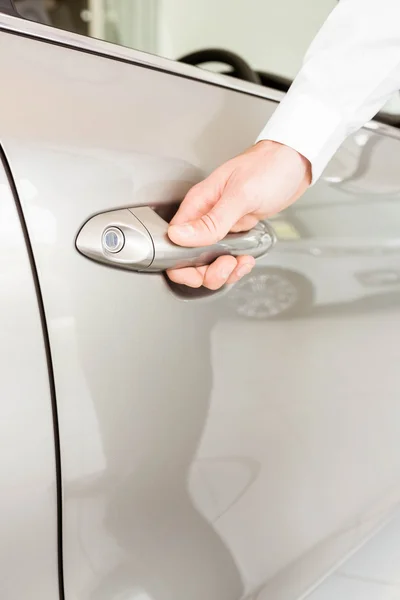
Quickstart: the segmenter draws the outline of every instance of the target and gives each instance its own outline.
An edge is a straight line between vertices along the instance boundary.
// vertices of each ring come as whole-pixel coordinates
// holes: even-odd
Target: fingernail
[[[237,271],[237,276],[240,278],[246,275],[251,272],[252,268],[252,266],[248,264],[244,264],[246,265],[242,265]]]
[[[221,271],[220,275],[221,279],[224,279],[225,280],[229,278],[231,274],[231,271]]]
[[[183,225],[175,225],[171,226],[175,231],[177,233],[182,237],[185,238],[189,238],[194,236],[195,232],[195,230],[193,226],[189,224],[185,224]]]

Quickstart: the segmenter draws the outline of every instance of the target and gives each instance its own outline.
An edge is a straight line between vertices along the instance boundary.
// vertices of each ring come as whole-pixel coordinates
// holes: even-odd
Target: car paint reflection
[[[321,307],[350,303],[395,292],[400,290],[400,199],[396,197],[358,199],[339,196],[323,201],[326,183],[322,182],[299,202],[271,221],[277,234],[278,244],[272,252],[258,262],[253,272],[230,290],[225,299],[231,312],[243,317],[259,319],[300,316],[313,313]]]

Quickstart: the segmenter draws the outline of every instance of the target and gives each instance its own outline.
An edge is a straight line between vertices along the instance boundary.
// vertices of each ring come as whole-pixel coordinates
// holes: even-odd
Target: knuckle
[[[208,273],[207,274],[204,281],[204,286],[208,288],[209,289],[214,291],[218,289],[224,284],[224,280],[221,280],[221,278],[218,272],[215,272],[215,268]]]
[[[200,195],[204,192],[204,188],[205,188],[204,182],[202,182],[195,184],[188,192],[185,198],[195,198],[195,197]]]
[[[202,223],[204,224],[208,231],[211,235],[212,241],[217,242],[219,239],[218,234],[219,228],[219,224],[215,216],[209,213],[210,214],[203,215],[201,218]]]

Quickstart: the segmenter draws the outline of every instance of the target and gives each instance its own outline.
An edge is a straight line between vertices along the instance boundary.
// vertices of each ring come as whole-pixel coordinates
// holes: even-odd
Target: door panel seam
[[[58,576],[59,596],[60,600],[65,600],[63,565],[63,555],[62,488],[61,455],[58,413],[56,399],[56,392],[53,363],[43,298],[33,251],[29,236],[27,225],[19,198],[17,189],[7,157],[3,147],[0,144],[0,161],[3,165],[13,196],[17,211],[25,242],[32,274],[40,317],[44,345],[46,358],[49,387],[51,400],[55,455],[56,477],[57,515],[57,554]]]

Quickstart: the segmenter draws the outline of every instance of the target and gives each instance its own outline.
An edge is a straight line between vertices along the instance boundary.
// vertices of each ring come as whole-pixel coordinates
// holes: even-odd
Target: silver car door
[[[62,587],[62,577],[57,558],[59,541],[57,527],[57,489],[60,483],[56,473],[55,439],[57,428],[53,429],[53,419],[56,415],[46,325],[43,317],[41,295],[38,287],[36,270],[26,233],[24,220],[13,192],[13,185],[8,166],[0,149],[0,235],[2,242],[0,257],[0,379],[1,383],[0,402],[0,516],[0,563],[1,567],[0,596],[9,600],[19,600],[23,598],[40,598],[44,600],[53,600],[59,597],[58,576]]]
[[[2,90],[1,132],[29,231],[43,295],[54,369],[60,433],[62,480],[63,559],[66,600],[125,598],[140,600],[237,600],[244,598],[295,600],[303,595],[372,532],[400,501],[398,338],[398,239],[393,233],[399,209],[395,194],[375,224],[369,217],[380,198],[346,190],[332,176],[314,187],[295,210],[274,219],[279,242],[247,280],[220,295],[170,286],[163,274],[140,273],[87,259],[76,248],[77,235],[91,217],[112,211],[153,207],[167,217],[191,185],[223,161],[250,145],[281,96],[272,90],[36,24],[0,16],[0,75],[8,84]],[[400,150],[396,131],[373,124],[389,156]],[[366,205],[351,231],[341,209],[362,202]],[[328,204],[328,210],[315,216],[315,203]],[[313,210],[313,225],[307,230],[306,210]]]

